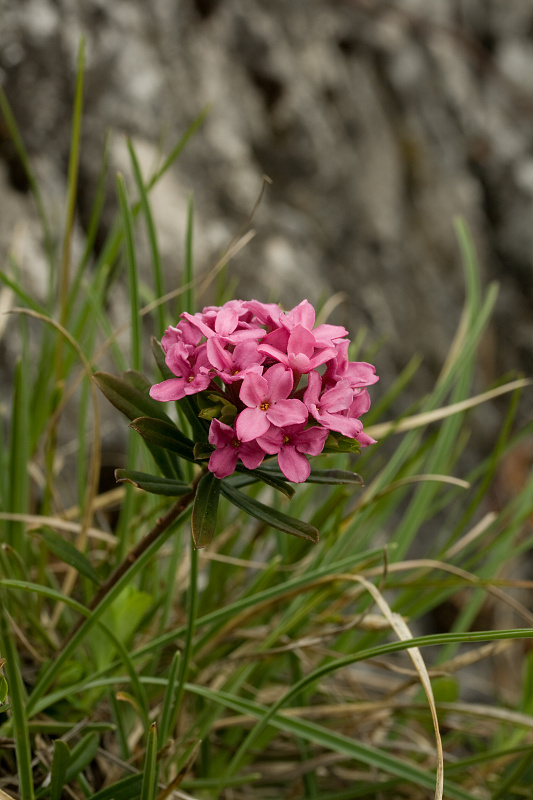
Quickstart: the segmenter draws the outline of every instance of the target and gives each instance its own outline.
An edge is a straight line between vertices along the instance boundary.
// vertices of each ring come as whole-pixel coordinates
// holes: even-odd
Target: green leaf
[[[133,775],[129,775],[112,785],[102,789],[92,796],[91,800],[137,800],[140,796],[141,787],[143,779],[141,772]]]
[[[209,425],[207,421],[199,418],[199,410],[196,400],[193,396],[187,395],[179,400],[177,404],[184,414],[191,427],[191,432],[197,442],[208,442]]]
[[[162,404],[149,396],[147,390],[141,390],[139,377],[140,373],[133,371],[123,372],[119,377],[105,372],[96,372],[93,377],[102,392],[115,407],[131,420],[144,416],[158,419],[173,424],[170,418],[163,410]],[[145,386],[151,385],[146,382]]]
[[[211,541],[215,531],[219,498],[221,485],[221,481],[211,472],[206,472],[204,476],[199,481],[193,508],[191,521],[193,541],[196,549],[205,548]]]
[[[312,470],[310,475],[305,482],[310,483],[330,485],[354,484],[363,486],[364,482],[361,476],[351,471],[338,469],[326,469],[322,470]],[[279,478],[284,479],[285,476],[279,468],[266,464],[261,467],[261,470]]]
[[[151,337],[151,348],[157,365],[164,380],[175,377],[167,365],[165,359],[166,356],[160,341],[155,337]]]
[[[43,530],[40,535],[43,540],[50,551],[63,562],[75,568],[79,574],[87,578],[97,585],[100,583],[100,577],[86,556],[82,553],[69,541],[65,539],[60,535],[50,530]]]
[[[161,298],[165,293],[163,272],[157,237],[156,226],[155,226],[149,200],[138,159],[132,143],[129,139],[127,143],[135,179],[139,192],[141,209],[145,220],[150,248],[155,286],[155,294],[157,298]],[[160,303],[156,308],[157,329],[162,331],[164,328],[164,322],[165,316],[163,307]]]
[[[310,475],[307,479],[307,483],[323,484],[332,485],[343,484],[358,485],[363,486],[364,482],[362,478],[359,474],[350,471],[338,469],[327,469],[325,470],[312,470]]]
[[[142,318],[140,314],[139,293],[139,272],[137,264],[136,251],[134,239],[134,219],[126,188],[124,177],[119,173],[116,178],[116,182],[123,233],[123,243],[128,279],[128,294],[130,302],[130,315],[131,361],[135,368],[140,368],[142,361]]]
[[[153,475],[137,471],[122,469],[115,469],[115,478],[117,482],[127,482],[149,493],[171,497],[184,495],[191,491],[191,486],[185,482]]]
[[[180,651],[175,651],[169,671],[168,679],[162,706],[162,711],[160,725],[160,734],[162,745],[166,745],[167,741],[171,736],[172,732],[172,722],[175,717],[174,711],[177,692],[178,688],[177,684],[181,655]]]
[[[289,500],[295,495],[295,489],[286,481],[284,475],[279,470],[279,473],[262,468],[261,469],[247,470],[239,465],[237,471],[253,476],[254,481],[260,480],[261,481],[284,494]]]
[[[144,766],[141,796],[141,800],[154,800],[157,789],[157,737],[156,725],[154,721],[151,726],[149,732]]]
[[[194,458],[198,461],[205,460],[209,459],[214,450],[213,446],[207,443],[201,442],[197,442],[194,446],[193,450]]]
[[[8,685],[7,681],[4,676],[0,676],[0,706],[5,702],[8,692]]]
[[[130,426],[135,430],[149,443],[165,450],[168,450],[190,461],[194,461],[193,442],[180,431],[173,423],[149,417],[140,417],[133,420]]]
[[[54,750],[51,771],[50,794],[50,800],[61,800],[62,791],[65,781],[70,760],[70,751],[68,745],[59,738],[54,743]]]
[[[142,416],[147,416],[166,422],[170,425],[173,425],[172,421],[162,409],[162,404],[152,399],[148,393],[150,386],[149,382],[142,373],[133,370],[129,370],[122,373],[119,377],[103,372],[97,372],[93,377],[100,389],[110,402],[130,420],[134,420]],[[179,479],[183,477],[179,463],[167,453],[147,442],[148,447],[158,467],[166,477]]]
[[[224,495],[235,505],[245,511],[249,514],[271,526],[289,534],[317,543],[319,539],[319,534],[318,530],[306,522],[290,517],[275,509],[269,507],[255,500],[230,486],[227,482],[223,482],[221,487]]]
[[[91,732],[82,738],[75,746],[72,750],[70,756],[70,762],[66,772],[65,783],[69,783],[92,762],[99,748],[99,737],[97,733]]]
[[[331,432],[327,437],[323,453],[353,453],[360,454],[360,445],[357,440],[348,438],[337,432]]]

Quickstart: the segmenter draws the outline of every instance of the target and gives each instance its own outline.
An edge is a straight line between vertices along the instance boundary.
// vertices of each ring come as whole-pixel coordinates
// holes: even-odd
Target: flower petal
[[[229,476],[235,471],[238,457],[238,448],[228,445],[214,451],[211,455],[208,464],[208,469],[219,479]]]
[[[266,415],[270,423],[278,427],[306,422],[308,418],[308,409],[302,401],[295,399],[289,399],[285,400],[280,400],[269,407],[266,411]]]
[[[303,455],[297,452],[295,447],[287,446],[282,448],[278,455],[278,464],[285,477],[292,482],[300,483],[305,481],[309,477],[311,469],[308,459]]]
[[[252,373],[248,373],[244,379],[239,394],[240,400],[247,406],[251,408],[258,407],[264,401],[268,391],[268,383],[265,377]]]
[[[268,384],[268,391],[266,396],[271,403],[276,403],[281,400],[285,400],[289,395],[293,388],[294,380],[293,375],[291,370],[286,368],[283,364],[276,364],[264,372],[264,378]]]
[[[185,396],[184,386],[186,385],[186,380],[183,378],[172,378],[151,386],[149,393],[153,399],[164,402],[173,401],[181,399]]]
[[[235,426],[237,434],[237,438],[242,442],[247,442],[256,439],[266,433],[270,426],[270,422],[267,418],[266,413],[257,408],[245,408],[236,418]]]
[[[265,452],[256,441],[251,441],[242,443],[238,450],[239,458],[247,469],[256,469],[262,462],[265,456]]]

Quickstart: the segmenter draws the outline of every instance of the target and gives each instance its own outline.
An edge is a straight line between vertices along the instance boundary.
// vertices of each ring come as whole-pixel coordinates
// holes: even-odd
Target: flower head
[[[364,432],[360,418],[369,408],[370,398],[366,388],[378,380],[372,364],[349,361],[347,332],[344,327],[326,324],[315,326],[315,309],[306,299],[286,313],[277,304],[265,304],[255,300],[233,300],[220,307],[211,306],[194,315],[184,312],[176,326],[168,329],[161,340],[166,363],[174,376],[151,387],[150,394],[154,399],[163,401],[176,400],[202,392],[210,400],[202,403],[202,416],[210,419],[209,441],[215,448],[209,459],[208,467],[219,479],[231,475],[240,460],[248,470],[257,468],[266,456],[277,456],[279,467],[287,479],[294,482],[304,482],[310,475],[309,456],[318,455],[323,449],[330,431],[355,440],[364,448],[375,441]],[[224,409],[232,409],[232,414],[224,414]]]

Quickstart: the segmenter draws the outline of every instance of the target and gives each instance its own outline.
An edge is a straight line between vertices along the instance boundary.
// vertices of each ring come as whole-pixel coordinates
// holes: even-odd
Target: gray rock
[[[196,210],[196,262],[201,269],[210,266],[250,213],[265,173],[273,179],[254,221],[257,236],[231,266],[240,279],[238,294],[291,304],[343,292],[346,298],[334,315],[353,331],[366,325],[371,342],[388,337],[376,360],[384,381],[389,382],[416,352],[424,355],[424,365],[408,402],[428,389],[440,370],[460,314],[465,287],[452,218],[465,218],[477,243],[484,280],[497,279],[503,288],[494,319],[490,352],[481,361],[480,387],[512,367],[533,374],[532,314],[533,92],[531,84],[533,8],[527,3],[470,0],[468,4],[407,2],[401,4],[313,0],[248,0],[245,11],[239,0],[153,0],[117,0],[113,2],[62,0],[3,0],[0,4],[0,77],[43,183],[43,191],[57,197],[59,181],[65,187],[77,45],[82,32],[87,40],[86,96],[80,178],[78,235],[81,240],[95,190],[105,130],[112,128],[111,171],[131,172],[123,140],[131,135],[146,171],[157,158],[162,134],[168,148],[208,102],[213,106],[206,122],[152,198],[168,280],[175,280],[181,269],[187,196],[194,191]],[[34,225],[25,179],[4,132],[0,155],[4,162],[4,185],[0,197],[0,243],[4,260],[16,224]],[[101,240],[117,206],[111,181]],[[23,263],[39,271],[40,258],[34,251]],[[117,322],[127,303],[117,297]],[[488,415],[492,429],[495,434],[497,416]],[[33,252],[39,239],[29,233]]]

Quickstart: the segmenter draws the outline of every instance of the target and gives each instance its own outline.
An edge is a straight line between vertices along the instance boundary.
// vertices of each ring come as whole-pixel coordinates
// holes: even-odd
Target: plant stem
[[[153,528],[141,539],[116,568],[102,585],[92,600],[88,607],[91,612],[99,605],[123,576],[142,555],[168,528],[193,501],[196,495],[197,484],[205,472],[201,472],[192,483],[192,492],[182,497],[169,509],[165,515],[159,518]],[[64,642],[63,647],[69,642],[83,623],[84,619],[80,618]]]

